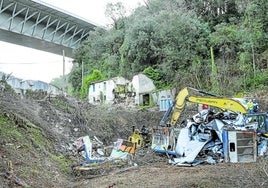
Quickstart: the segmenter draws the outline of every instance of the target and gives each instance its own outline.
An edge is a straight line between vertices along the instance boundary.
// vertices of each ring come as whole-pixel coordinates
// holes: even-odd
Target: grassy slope
[[[6,114],[0,116],[0,136],[1,134],[0,143],[0,172],[2,175],[0,178],[4,185],[9,185],[23,183],[26,185],[30,185],[34,187],[52,187],[56,185],[64,185],[66,181],[64,175],[70,173],[70,167],[69,169],[70,162],[64,157],[55,155],[52,150],[50,141],[44,137],[42,130],[32,126],[26,122],[21,122]],[[10,172],[13,176],[13,178],[3,178]],[[17,179],[15,178],[20,178],[21,180]]]

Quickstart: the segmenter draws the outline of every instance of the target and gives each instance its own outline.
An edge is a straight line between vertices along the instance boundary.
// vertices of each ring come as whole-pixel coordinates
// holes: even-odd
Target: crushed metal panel
[[[188,146],[185,151],[185,155],[181,157],[175,158],[173,159],[168,162],[176,165],[180,165],[184,163],[186,163],[190,164],[194,163],[196,158],[200,152],[203,148],[210,140],[204,141],[206,142],[201,142],[197,140],[193,140],[188,143]]]
[[[177,144],[175,148],[176,155],[179,157],[175,158],[174,159],[169,161],[170,163],[178,165],[180,164],[187,163],[189,164],[193,163],[200,152],[204,147],[211,139],[209,139],[205,141],[199,141],[199,139],[193,140],[191,140],[190,135],[190,131],[187,127],[180,129],[180,133],[178,137]]]
[[[214,123],[213,124],[212,126],[213,130],[215,130],[219,139],[222,141],[222,128],[224,127],[224,123],[221,121],[217,119],[214,120],[210,122]]]
[[[190,147],[190,130],[187,128],[182,128],[178,137],[177,144],[175,148],[176,154],[180,156],[187,156],[189,151],[193,149],[191,148]],[[193,143],[192,141],[191,143]]]

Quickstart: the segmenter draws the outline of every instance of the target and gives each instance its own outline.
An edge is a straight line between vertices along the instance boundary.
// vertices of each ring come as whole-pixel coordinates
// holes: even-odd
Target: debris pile
[[[137,164],[133,162],[133,156],[136,150],[136,144],[123,139],[119,139],[114,143],[112,147],[111,146],[105,147],[99,139],[94,136],[94,139],[90,139],[90,136],[85,136],[77,139],[75,143],[77,150],[77,154],[81,155],[83,159],[81,160],[79,165],[74,167],[74,170],[79,171],[88,171],[92,177],[95,177],[101,175],[106,175],[112,171],[119,168],[125,168],[133,166],[137,166]],[[109,150],[112,149],[109,154]]]
[[[213,164],[224,162],[242,163],[245,162],[255,162],[258,156],[268,156],[267,147],[268,143],[267,132],[267,114],[264,113],[243,115],[230,112],[215,112],[211,109],[205,109],[184,121],[181,127],[173,130],[173,139],[174,146],[170,147],[164,147],[166,142],[161,142],[160,138],[156,139],[155,134],[152,139],[151,150],[146,147],[142,147],[141,136],[135,139],[139,135],[135,131],[129,140],[118,139],[112,146],[105,147],[96,137],[92,140],[87,136],[77,139],[77,151],[83,154],[85,162],[80,163],[81,167],[76,167],[76,170],[92,170],[92,163],[100,163],[98,168],[102,168],[104,164],[109,164],[114,167],[128,167],[141,165],[145,165],[161,160],[150,161],[158,152],[157,148],[161,148],[166,157],[169,159],[168,163],[173,165],[184,166],[195,166],[202,163]],[[164,139],[165,141],[170,140],[171,134],[169,138]],[[109,147],[110,151],[106,151]],[[162,159],[166,160],[163,156]]]
[[[268,142],[267,133],[267,114],[247,114],[249,115],[236,114],[228,112],[215,113],[211,110],[206,109],[195,115],[191,118],[185,120],[176,137],[177,141],[174,150],[175,157],[171,158],[168,163],[181,166],[194,166],[201,163],[205,163],[214,164],[225,161],[226,162],[255,162],[258,156],[268,156],[267,147],[267,140]]]

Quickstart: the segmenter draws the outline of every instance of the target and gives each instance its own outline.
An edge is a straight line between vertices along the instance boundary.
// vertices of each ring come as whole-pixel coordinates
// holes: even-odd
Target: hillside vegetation
[[[74,58],[78,65],[71,72],[68,79],[72,86],[72,93],[85,97],[88,85],[92,80],[86,77],[92,77],[93,69],[101,72],[103,78],[107,79],[117,76],[128,78],[139,72],[143,72],[153,79],[158,89],[174,87],[180,89],[186,86],[202,89],[222,95],[227,96],[244,95],[251,91],[260,90],[267,91],[268,75],[267,69],[268,59],[268,0],[249,0],[245,1],[237,0],[230,1],[206,0],[197,1],[191,0],[146,0],[144,6],[140,6],[129,16],[125,16],[125,8],[119,3],[107,5],[106,15],[113,20],[113,24],[108,29],[96,28],[76,51]],[[82,69],[84,77],[82,89]]]

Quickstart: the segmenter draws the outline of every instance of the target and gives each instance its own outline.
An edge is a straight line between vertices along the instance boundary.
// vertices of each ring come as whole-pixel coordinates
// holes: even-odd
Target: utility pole
[[[66,80],[65,75],[65,52],[63,49],[63,91],[65,91]]]
[[[83,85],[84,75],[84,64],[82,60],[82,87],[83,89]]]
[[[252,47],[252,55],[253,69],[254,83],[254,90],[256,87],[256,66],[255,57],[255,53],[253,43],[251,47]]]

